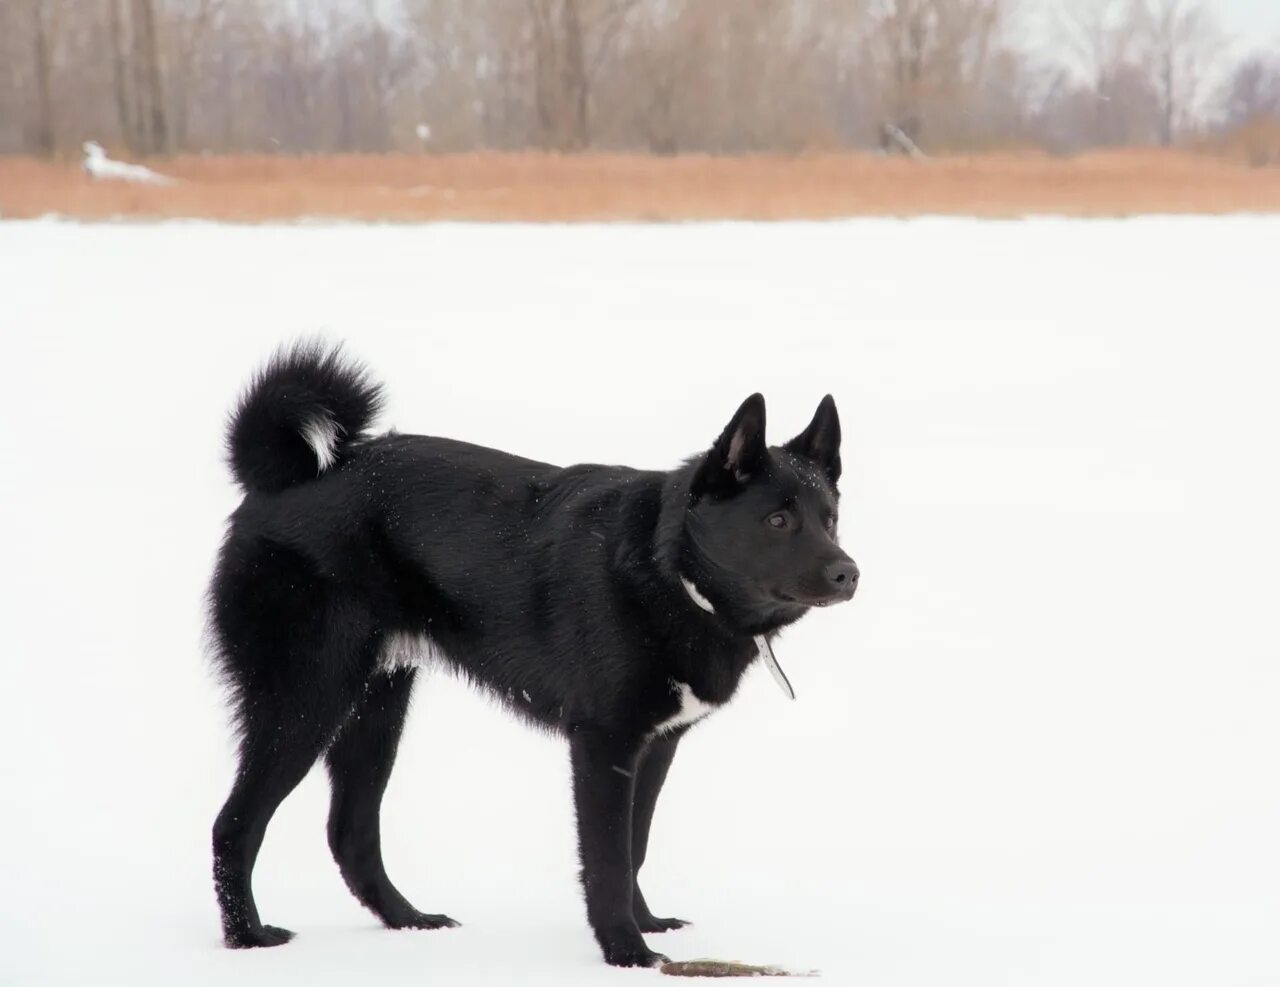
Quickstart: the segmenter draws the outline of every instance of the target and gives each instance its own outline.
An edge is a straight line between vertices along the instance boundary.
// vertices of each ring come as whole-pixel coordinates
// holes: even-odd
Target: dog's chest
[[[683,670],[668,680],[670,692],[676,703],[676,711],[663,717],[652,729],[650,735],[656,737],[683,729],[701,720],[728,702],[735,693],[746,668],[758,657],[764,660],[787,695],[794,699],[794,694],[772,655],[771,646],[763,636],[718,647],[704,641],[701,646],[691,644],[690,653],[680,665]]]
[[[671,678],[670,683],[672,692],[679,704],[676,712],[657,724],[651,732],[653,736],[660,736],[691,725],[718,709],[718,704],[706,702],[699,698],[688,683]]]

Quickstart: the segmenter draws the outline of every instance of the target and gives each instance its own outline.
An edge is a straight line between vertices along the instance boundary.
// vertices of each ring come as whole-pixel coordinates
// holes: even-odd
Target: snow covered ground
[[[255,881],[264,918],[300,933],[287,948],[237,953],[220,948],[209,872],[208,829],[229,784],[232,761],[222,708],[201,654],[201,595],[224,518],[237,500],[220,459],[224,413],[246,376],[278,341],[316,330],[347,341],[390,385],[389,425],[469,439],[553,461],[610,461],[662,468],[709,443],[746,393],[764,391],[775,441],[799,430],[824,392],[836,394],[846,430],[843,539],[865,574],[854,604],[808,616],[777,647],[800,698],[786,703],[762,668],[751,673],[736,703],[692,732],[659,806],[645,888],[656,910],[698,923],[651,942],[677,959],[710,956],[822,969],[826,983],[867,987],[1261,987],[1280,984],[1280,493],[1277,293],[1280,218],[856,222],[825,224],[547,227],[0,223],[0,326],[6,370],[0,390],[0,848],[0,985],[642,983],[653,971],[611,971],[600,962],[578,899],[566,758],[558,744],[516,725],[452,679],[423,681],[384,814],[389,871],[415,904],[462,920],[458,931],[386,933],[347,894],[325,849],[325,779],[314,772],[275,818]]]

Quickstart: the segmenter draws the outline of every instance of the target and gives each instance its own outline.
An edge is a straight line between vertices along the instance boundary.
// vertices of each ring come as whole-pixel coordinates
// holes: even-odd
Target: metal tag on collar
[[[777,660],[770,643],[764,635],[755,636],[755,641],[761,658],[785,696],[794,701],[796,696],[793,688]]]

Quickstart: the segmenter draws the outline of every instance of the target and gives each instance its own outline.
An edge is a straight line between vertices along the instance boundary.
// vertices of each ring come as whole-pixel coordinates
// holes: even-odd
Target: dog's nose
[[[855,563],[851,560],[843,560],[828,564],[825,570],[826,577],[833,590],[851,596],[857,584],[860,573]]]

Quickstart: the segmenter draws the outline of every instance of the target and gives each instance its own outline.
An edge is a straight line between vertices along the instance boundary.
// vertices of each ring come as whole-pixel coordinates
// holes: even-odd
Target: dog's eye
[[[766,518],[766,523],[776,529],[784,529],[789,526],[790,520],[784,512],[778,512],[771,515]]]
[[[824,523],[825,529],[829,532],[834,532],[836,525],[836,519],[833,514],[826,517]]]

